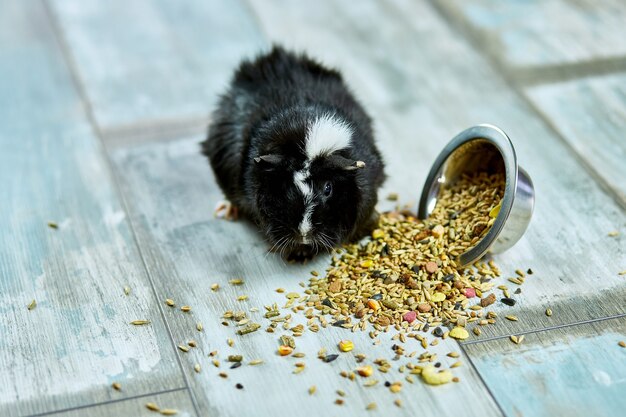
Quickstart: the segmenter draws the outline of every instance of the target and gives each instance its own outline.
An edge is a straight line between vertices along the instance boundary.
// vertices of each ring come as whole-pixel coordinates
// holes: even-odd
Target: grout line
[[[470,345],[488,342],[496,340],[504,339],[508,338],[512,335],[524,335],[543,332],[564,328],[577,326],[585,324],[589,324],[597,322],[606,321],[626,317],[626,312],[621,314],[613,315],[612,316],[590,319],[577,322],[561,324],[538,329],[532,329],[528,330],[504,335],[488,337],[488,338],[477,340],[473,340],[466,342],[462,342],[461,345]]]
[[[435,0],[429,0],[430,6],[441,18],[452,32],[457,33],[463,41],[467,43],[475,53],[484,58],[487,63],[496,71],[515,94],[530,110],[529,114],[534,114],[543,124],[549,132],[553,134],[569,152],[575,160],[589,175],[604,193],[608,195],[617,205],[626,211],[626,201],[621,196],[620,192],[613,187],[572,145],[561,133],[550,119],[528,97],[524,92],[525,85],[518,84],[514,74],[508,72],[506,67],[490,51],[483,51],[483,41],[477,32],[463,16],[459,16],[459,12],[451,11]],[[567,81],[572,78],[564,77],[563,81]],[[584,76],[591,76],[595,74],[590,73]],[[524,80],[523,76],[520,81]],[[595,75],[603,75],[600,73]]]
[[[28,417],[37,417],[50,415],[59,413],[63,413],[78,410],[85,409],[93,407],[100,406],[128,401],[146,397],[166,394],[175,392],[184,391],[189,391],[188,387],[180,387],[161,391],[143,394],[105,401],[103,402],[96,403],[72,407],[67,408],[58,410],[45,412],[41,413],[28,415]]]
[[[609,58],[597,58],[592,60],[575,62],[570,62],[540,66],[512,67],[505,64],[499,64],[517,83],[529,87],[547,84],[566,82],[578,79],[612,75],[626,72],[626,56],[618,56]],[[499,60],[494,55],[494,60]],[[493,55],[493,52],[486,53]]]
[[[141,120],[135,123],[127,125],[118,125],[110,127],[102,127],[101,130],[103,138],[110,150],[122,147],[148,143],[155,143],[175,140],[183,137],[195,135],[204,136],[210,121],[210,117],[208,116],[190,116],[185,118],[150,120]]]
[[[200,416],[198,405],[194,393],[190,388],[189,379],[185,371],[174,340],[171,327],[166,319],[162,304],[159,300],[158,293],[154,284],[154,281],[149,269],[142,249],[139,243],[134,225],[131,217],[129,213],[128,205],[120,184],[119,178],[108,153],[105,141],[94,117],[93,110],[90,103],[87,98],[86,90],[78,73],[75,62],[72,57],[58,20],[47,0],[41,0],[52,25],[53,31],[67,65],[73,81],[80,97],[83,101],[85,112],[95,134],[99,140],[102,147],[103,156],[105,163],[110,175],[116,192],[127,217],[129,226],[135,245],[138,254],[153,292],[154,300],[159,310],[160,315],[170,339],[171,346],[184,381],[185,387],[189,392],[196,416]]]
[[[474,363],[472,358],[466,350],[463,343],[458,343],[463,354],[469,363],[470,366],[478,377],[480,381],[488,393],[503,416],[507,415],[503,408],[490,388]]]

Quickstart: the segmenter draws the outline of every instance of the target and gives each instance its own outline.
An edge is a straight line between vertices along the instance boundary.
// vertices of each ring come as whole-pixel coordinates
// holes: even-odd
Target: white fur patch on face
[[[308,235],[312,228],[311,218],[315,204],[310,204],[306,207],[303,218],[299,226],[299,231],[303,238],[303,243],[308,244],[310,240]]]
[[[308,235],[312,228],[311,218],[315,205],[313,202],[313,191],[310,185],[306,181],[309,175],[308,162],[302,170],[294,172],[294,183],[301,192],[304,198],[305,208],[302,220],[299,225],[299,231],[303,238],[303,243],[308,244],[310,241]]]
[[[319,155],[330,154],[334,152],[349,147],[353,133],[353,129],[343,121],[331,115],[324,115],[314,121],[312,125],[308,129],[305,140],[306,145],[305,150],[307,158],[310,161]]]
[[[303,243],[307,244],[311,241],[309,235],[312,229],[312,222],[311,220],[315,204],[313,200],[313,191],[311,187],[307,182],[310,175],[310,165],[312,160],[321,155],[327,155],[350,146],[351,140],[353,133],[353,129],[344,122],[330,115],[324,115],[314,121],[307,131],[305,139],[305,146],[306,160],[302,169],[294,172],[294,183],[303,195],[305,206],[302,221],[300,222],[298,230],[301,234]]]
[[[294,172],[294,183],[299,190],[300,190],[304,197],[306,204],[310,203],[313,197],[313,191],[310,186],[306,181],[309,175],[308,166],[305,166],[304,170]]]

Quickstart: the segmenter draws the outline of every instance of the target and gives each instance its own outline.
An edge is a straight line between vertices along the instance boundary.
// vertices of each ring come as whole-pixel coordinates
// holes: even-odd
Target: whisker
[[[319,252],[319,243],[318,241],[314,239],[313,242],[313,248],[314,254],[320,253]]]
[[[283,243],[281,246],[280,250],[280,254],[281,258],[284,258],[284,251],[287,247],[288,245],[292,246],[292,242],[291,238],[287,238]]]
[[[280,245],[280,243],[287,237],[281,237],[279,240],[274,243],[270,249],[268,249],[264,257],[266,260],[270,253],[273,253],[273,250]]]
[[[320,242],[321,243],[322,243],[327,250],[331,251],[334,247],[334,239],[330,236],[327,234],[323,232],[319,232],[318,234]]]
[[[273,250],[277,245],[279,241],[276,241],[267,251],[267,253],[269,253],[273,251]],[[270,243],[271,243],[271,241],[267,242]]]

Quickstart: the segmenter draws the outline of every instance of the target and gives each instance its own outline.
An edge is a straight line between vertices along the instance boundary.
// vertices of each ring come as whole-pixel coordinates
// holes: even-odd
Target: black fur
[[[322,248],[329,248],[343,242],[360,237],[368,231],[375,216],[376,193],[385,178],[382,158],[374,142],[370,118],[345,85],[339,72],[325,67],[303,55],[296,55],[276,46],[267,54],[262,55],[251,61],[244,61],[237,70],[226,93],[222,96],[209,128],[208,138],[202,144],[202,151],[209,159],[217,180],[226,197],[245,215],[261,226],[272,244],[292,255],[308,257],[316,253]],[[310,163],[310,184],[314,189],[316,206],[313,212],[311,242],[308,246],[301,243],[298,229],[305,207],[303,196],[293,182],[294,172],[302,169],[306,158],[303,150],[306,132],[309,125],[321,115],[335,114],[353,128],[352,147],[315,159]],[[332,184],[332,194],[327,198],[322,191],[329,180]],[[356,161],[364,161],[365,167],[355,168]]]

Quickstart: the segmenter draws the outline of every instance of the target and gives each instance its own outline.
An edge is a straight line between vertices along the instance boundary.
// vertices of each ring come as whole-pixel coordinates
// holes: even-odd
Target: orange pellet
[[[373,370],[372,366],[368,365],[360,367],[357,367],[357,372],[360,376],[367,377],[371,376],[373,372]]]
[[[375,311],[380,309],[380,305],[378,301],[371,299],[369,299],[367,303],[368,307],[373,310],[375,310]]]
[[[291,346],[284,345],[280,345],[278,349],[278,352],[280,356],[285,356],[289,355],[293,352],[293,348],[289,347]]]

